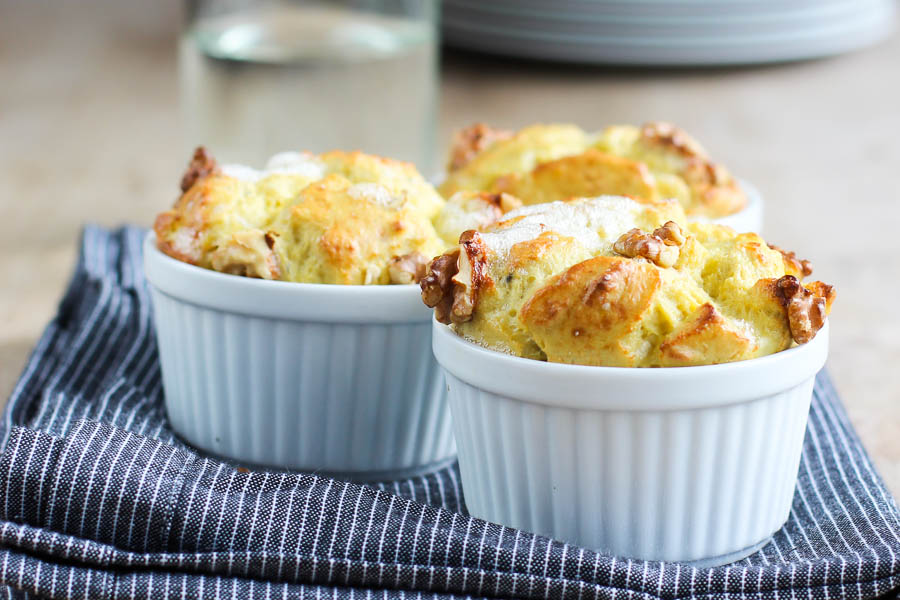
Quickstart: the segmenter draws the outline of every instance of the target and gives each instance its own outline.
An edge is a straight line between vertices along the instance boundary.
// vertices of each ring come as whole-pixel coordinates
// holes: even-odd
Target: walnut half
[[[435,309],[435,315],[438,321],[445,324],[454,323],[463,323],[471,320],[477,302],[480,289],[489,279],[486,274],[486,251],[480,235],[475,230],[469,230],[460,235],[460,248],[447,252],[431,261],[427,268],[428,272],[421,282],[422,297],[425,304]]]
[[[485,192],[478,195],[480,199],[495,209],[496,219],[494,220],[499,220],[506,213],[512,210],[520,208],[523,204],[521,200],[507,193],[502,192],[498,193],[491,193]]]
[[[651,145],[671,150],[687,159],[696,158],[706,159],[707,155],[704,149],[699,143],[683,130],[668,122],[657,121],[643,124],[641,128],[641,136],[644,141]]]
[[[631,258],[640,257],[644,258],[663,268],[671,267],[677,262],[680,252],[680,247],[686,239],[677,223],[669,221],[649,234],[637,228],[632,229],[620,236],[613,245],[613,250],[620,255]]]
[[[452,143],[448,171],[456,171],[467,164],[479,153],[497,141],[507,139],[513,136],[511,131],[493,128],[483,123],[477,123],[457,131],[454,135]]]
[[[415,251],[405,255],[392,257],[388,265],[388,270],[391,284],[407,284],[420,282],[425,275],[427,259],[420,253]]]
[[[768,247],[781,253],[786,268],[803,277],[807,277],[812,274],[813,270],[812,264],[809,260],[799,259],[794,251],[787,251],[773,244],[768,244]]]
[[[832,286],[818,282],[812,283],[812,290],[802,285],[797,278],[791,275],[785,275],[776,281],[777,292],[786,308],[792,338],[799,344],[803,344],[813,339],[818,331],[824,324],[828,309],[834,296],[834,291]]]
[[[426,274],[420,281],[423,302],[429,307],[434,308],[436,319],[440,322],[446,324],[451,322],[450,316],[454,299],[454,284],[452,280],[458,271],[458,261],[461,251],[457,248],[447,252],[433,259],[426,267]]]
[[[210,266],[215,270],[220,272],[254,278],[269,279],[280,279],[282,274],[280,263],[277,255],[274,250],[277,234],[253,229],[234,233],[230,240],[216,248],[210,255]]]

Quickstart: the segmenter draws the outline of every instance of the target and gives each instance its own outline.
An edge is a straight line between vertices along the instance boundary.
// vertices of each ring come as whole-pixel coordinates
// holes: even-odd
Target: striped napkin
[[[466,516],[456,465],[413,479],[361,486],[310,475],[247,471],[199,455],[175,437],[167,425],[147,291],[142,276],[140,249],[143,230],[87,228],[84,233],[79,264],[56,317],[44,333],[8,403],[0,429],[0,590],[9,597],[88,598],[279,598],[311,596],[337,598],[474,597],[548,599],[618,598],[852,598],[895,597],[900,581],[900,512],[859,442],[826,375],[817,379],[795,498],[788,523],[762,550],[736,564],[707,569],[610,557]]]

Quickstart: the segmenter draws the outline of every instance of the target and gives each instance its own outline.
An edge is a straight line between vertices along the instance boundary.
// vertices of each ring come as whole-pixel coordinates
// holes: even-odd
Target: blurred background
[[[310,10],[248,7],[246,2],[103,0],[0,0],[0,319],[0,402],[5,400],[41,330],[52,316],[73,265],[79,231],[84,223],[150,225],[155,214],[173,203],[192,146],[203,142],[224,159],[260,164],[273,150],[354,147],[415,161],[427,177],[441,173],[452,130],[477,121],[514,129],[538,121],[574,122],[588,130],[655,119],[672,121],[698,137],[715,159],[760,189],[766,201],[765,238],[813,260],[817,277],[837,286],[829,369],[863,438],[895,494],[900,492],[900,275],[900,46],[894,0],[747,1],[729,0],[560,1],[518,0],[491,2],[446,0],[443,15],[434,0],[340,1]],[[347,18],[347,5],[379,12]]]

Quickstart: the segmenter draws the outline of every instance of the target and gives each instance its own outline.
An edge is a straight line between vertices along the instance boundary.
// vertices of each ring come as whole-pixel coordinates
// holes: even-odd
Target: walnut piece
[[[620,237],[613,245],[614,252],[629,258],[642,257],[661,267],[666,268],[673,266],[678,260],[680,253],[680,247],[686,239],[676,222],[669,221],[648,235],[638,228],[631,229]]]
[[[420,282],[424,276],[427,262],[425,256],[415,250],[414,252],[400,256],[396,256],[391,259],[388,266],[389,277],[392,284],[408,284]]]
[[[435,309],[435,316],[440,323],[463,323],[471,320],[477,302],[480,289],[488,279],[486,272],[486,252],[483,241],[477,231],[467,230],[460,237],[460,247],[435,258],[428,266],[428,273],[420,282],[423,300],[426,305]]]
[[[196,148],[189,165],[180,182],[180,188],[182,192],[187,192],[194,184],[198,180],[218,171],[218,166],[217,162],[207,151],[202,145]]]
[[[220,272],[254,278],[269,279],[280,279],[282,274],[278,257],[273,250],[277,234],[254,229],[235,233],[229,241],[219,247],[210,254],[210,264],[213,269]]]
[[[785,275],[776,281],[776,288],[787,310],[788,321],[792,337],[797,344],[803,344],[813,339],[818,331],[824,324],[830,302],[834,293],[832,287],[824,284],[816,287],[817,294],[803,286],[795,276]]]
[[[490,193],[486,192],[479,194],[480,198],[490,205],[497,209],[497,219],[499,219],[506,213],[521,207],[523,204],[521,200],[505,192],[495,193]]]
[[[662,226],[653,231],[653,236],[660,238],[668,246],[680,246],[687,240],[677,223],[669,221]]]
[[[657,121],[645,123],[641,128],[641,137],[648,143],[673,150],[685,158],[698,158],[705,159],[707,156],[706,152],[700,144],[682,129],[668,122]]]
[[[802,277],[807,277],[812,274],[813,268],[810,261],[802,259],[798,259],[796,253],[793,251],[787,251],[773,244],[768,244],[768,247],[781,253],[786,267],[795,272],[802,275]]]
[[[426,274],[420,281],[423,302],[428,306],[435,309],[435,315],[437,320],[442,323],[447,324],[451,323],[450,316],[454,300],[454,284],[452,280],[458,271],[458,261],[460,254],[460,250],[456,248],[433,259],[426,267]]]
[[[448,170],[453,171],[460,169],[467,164],[479,153],[495,142],[512,137],[513,133],[511,131],[493,128],[483,123],[476,123],[460,130],[455,133],[452,143]]]
[[[461,251],[457,264],[457,271],[452,280],[454,284],[454,298],[450,316],[452,323],[462,323],[471,320],[478,298],[480,290],[488,278],[485,272],[486,266],[486,248],[480,234],[474,230],[467,230],[460,235],[459,242]]]

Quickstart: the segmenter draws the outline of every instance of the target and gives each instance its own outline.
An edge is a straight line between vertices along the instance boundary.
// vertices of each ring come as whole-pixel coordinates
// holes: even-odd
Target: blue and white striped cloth
[[[366,487],[308,475],[246,471],[198,455],[174,437],[166,422],[147,294],[141,272],[141,229],[86,229],[79,265],[58,314],[41,339],[9,401],[0,431],[0,583],[8,597],[118,598],[457,597],[553,599],[624,598],[850,598],[895,597],[900,580],[900,514],[853,431],[827,377],[818,377],[790,521],[763,550],[737,564],[710,569],[628,560],[599,554],[465,516],[456,466],[423,477]]]

